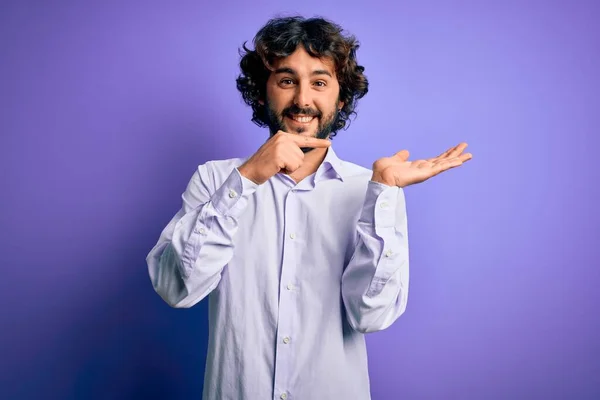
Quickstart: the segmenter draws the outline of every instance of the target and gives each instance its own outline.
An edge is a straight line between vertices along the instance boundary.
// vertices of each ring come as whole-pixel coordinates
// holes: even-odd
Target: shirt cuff
[[[232,216],[237,217],[246,208],[248,197],[254,193],[259,185],[242,176],[237,168],[234,168],[230,175],[221,186],[213,195],[211,199],[215,209],[221,214],[225,216]]]
[[[253,193],[260,186],[249,179],[245,177],[240,173],[238,168],[234,168],[233,172],[237,174],[240,178],[242,182],[243,188],[243,192],[242,196],[246,197]]]
[[[402,198],[401,189],[396,186],[388,186],[379,182],[369,181],[366,194],[362,212],[359,222],[369,224],[379,228],[385,228],[394,227],[396,215],[397,201]]]

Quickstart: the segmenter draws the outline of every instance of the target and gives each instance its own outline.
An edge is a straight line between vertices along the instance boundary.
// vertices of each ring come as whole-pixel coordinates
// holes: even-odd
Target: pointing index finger
[[[326,139],[322,139],[294,134],[289,137],[297,144],[302,147],[312,147],[325,148],[330,146],[331,142]]]

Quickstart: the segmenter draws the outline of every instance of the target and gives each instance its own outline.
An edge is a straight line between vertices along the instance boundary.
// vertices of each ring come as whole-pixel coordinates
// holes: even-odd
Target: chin
[[[293,130],[292,131],[303,136],[315,137],[316,136],[316,132],[312,131],[309,131],[304,128],[297,128]]]
[[[304,136],[311,136],[310,132],[304,127],[295,127],[286,125],[285,128],[285,132],[297,134]]]

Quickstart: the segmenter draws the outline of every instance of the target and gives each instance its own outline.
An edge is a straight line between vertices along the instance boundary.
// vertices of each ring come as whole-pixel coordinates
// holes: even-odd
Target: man
[[[197,168],[182,196],[183,205],[164,230],[147,258],[150,278],[157,293],[172,307],[191,307],[208,296],[210,333],[203,398],[207,400],[272,399],[370,399],[370,394],[364,333],[382,330],[391,325],[406,309],[409,282],[407,224],[403,188],[427,179],[470,159],[463,143],[430,160],[409,161],[406,149],[374,162],[372,171],[338,158],[329,141],[355,111],[356,100],[367,93],[368,82],[356,60],[357,41],[342,34],[340,27],[323,19],[289,18],[272,19],[255,36],[253,51],[245,46],[237,85],[245,101],[253,108],[253,122],[270,128],[270,138],[249,158],[206,162]]]

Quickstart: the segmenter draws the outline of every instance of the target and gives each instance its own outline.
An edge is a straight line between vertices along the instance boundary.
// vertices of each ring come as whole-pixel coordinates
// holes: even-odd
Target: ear
[[[341,110],[344,106],[345,103],[341,101],[339,102],[338,103],[338,110]]]
[[[258,102],[261,106],[264,106],[264,100],[263,99],[259,99]]]

